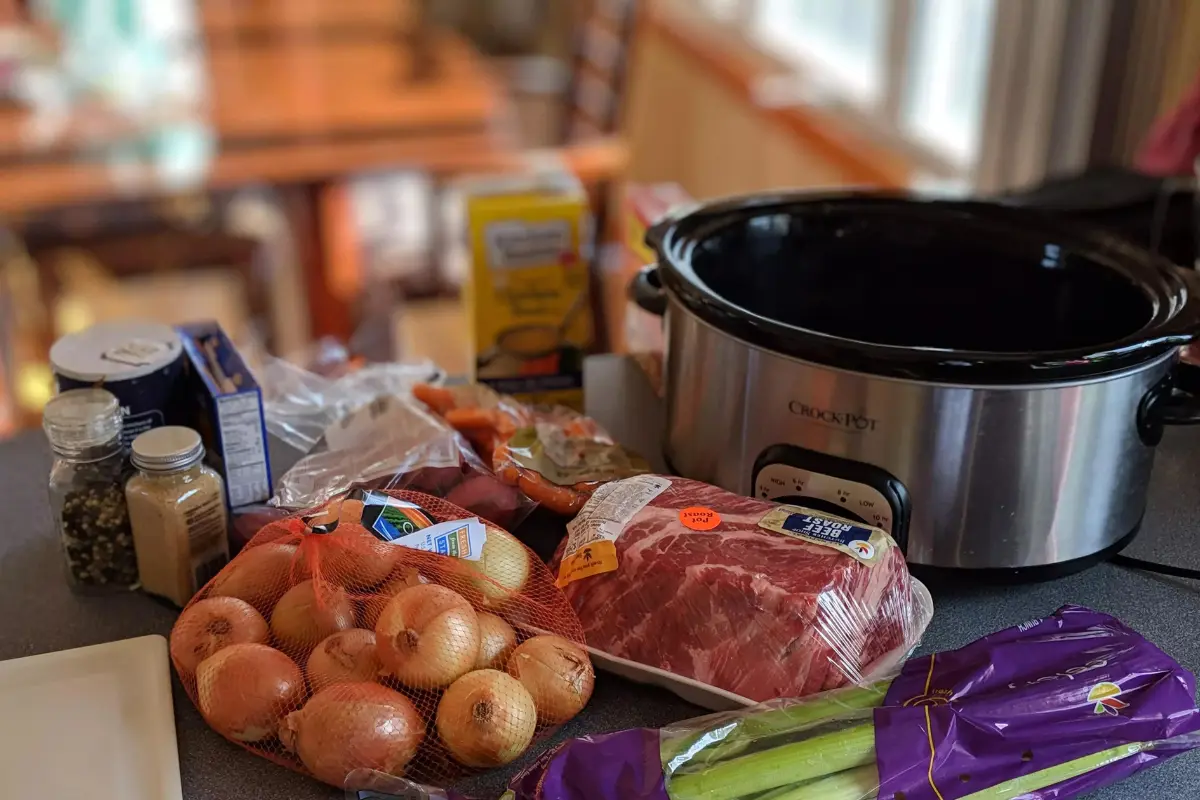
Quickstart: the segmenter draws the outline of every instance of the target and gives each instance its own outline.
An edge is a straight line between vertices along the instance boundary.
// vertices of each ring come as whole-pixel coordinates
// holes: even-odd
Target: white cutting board
[[[0,798],[115,800],[182,800],[182,796],[172,702],[167,640],[161,636],[144,637],[0,662]]]

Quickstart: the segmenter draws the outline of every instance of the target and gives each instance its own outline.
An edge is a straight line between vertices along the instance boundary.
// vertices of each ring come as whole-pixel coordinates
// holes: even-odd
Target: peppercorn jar
[[[140,585],[134,544],[124,490],[124,481],[128,474],[127,456],[121,442],[122,412],[117,398],[102,388],[68,390],[51,399],[44,409],[43,423],[54,457],[49,478],[49,500],[64,552],[68,580],[72,588],[82,593],[102,593],[134,590]]]

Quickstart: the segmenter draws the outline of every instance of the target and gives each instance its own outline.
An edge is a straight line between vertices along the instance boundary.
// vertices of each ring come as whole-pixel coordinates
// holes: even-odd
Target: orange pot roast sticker
[[[719,513],[712,509],[698,506],[694,506],[680,510],[679,515],[679,520],[686,528],[696,531],[711,531],[722,522]]]

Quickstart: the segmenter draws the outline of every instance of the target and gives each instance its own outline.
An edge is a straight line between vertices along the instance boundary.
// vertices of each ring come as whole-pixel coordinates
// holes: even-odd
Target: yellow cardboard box
[[[472,266],[465,293],[473,353],[473,379],[528,402],[560,404],[582,409],[582,362],[594,332],[588,295],[591,216],[585,191],[572,176],[555,175],[504,180],[467,187],[465,201]]]

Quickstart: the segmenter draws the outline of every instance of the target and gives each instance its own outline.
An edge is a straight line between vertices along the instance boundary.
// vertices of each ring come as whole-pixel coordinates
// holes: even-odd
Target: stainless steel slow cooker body
[[[699,265],[705,240],[717,235],[731,208],[742,225],[770,228],[800,208],[837,209],[885,214],[894,208],[969,226],[969,215],[993,213],[974,204],[931,204],[899,198],[802,196],[729,202],[664,224],[651,237],[663,261],[639,275],[635,295],[646,309],[665,313],[666,457],[675,472],[741,493],[814,505],[884,526],[900,539],[912,565],[1046,576],[1078,569],[1119,550],[1134,536],[1143,515],[1154,451],[1164,423],[1197,421],[1196,402],[1175,389],[1178,345],[1191,339],[1200,325],[1190,278],[1140,252],[1081,231],[1055,235],[1052,253],[1099,247],[1087,255],[1131,272],[1129,278],[1148,299],[1143,307],[1067,310],[1062,320],[1105,328],[1124,315],[1131,320],[1144,312],[1145,324],[1090,351],[998,352],[876,343],[789,326],[773,329],[774,320],[717,297]],[[1003,210],[1004,224],[1030,222],[1057,232],[1057,223],[1030,212]],[[1055,314],[1071,304],[1061,291],[1044,310],[1031,298],[1028,310]],[[836,329],[839,317],[820,309],[809,315]],[[884,323],[871,331],[878,338],[906,335]],[[840,231],[818,233],[812,236],[837,248]],[[972,334],[982,342],[995,333],[983,324]],[[777,298],[761,302],[777,311],[788,303]],[[937,339],[939,328],[931,323],[921,335]],[[740,284],[722,287],[731,295],[743,290]],[[767,256],[794,255],[787,246]],[[803,283],[778,287],[794,294]],[[760,249],[762,240],[737,241]],[[1017,316],[1013,325],[1037,326]]]

